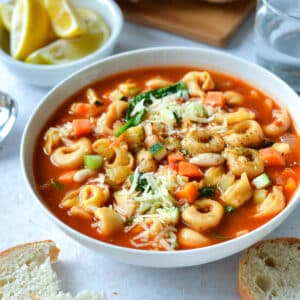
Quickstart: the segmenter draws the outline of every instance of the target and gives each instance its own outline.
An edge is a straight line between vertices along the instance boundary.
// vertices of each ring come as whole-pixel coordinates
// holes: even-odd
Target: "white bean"
[[[196,155],[191,158],[190,161],[192,163],[203,167],[216,166],[220,165],[224,163],[224,159],[220,154],[214,153],[203,153]]]
[[[89,169],[82,169],[78,171],[73,175],[73,181],[79,183],[83,182],[95,174],[95,173],[96,172]]]

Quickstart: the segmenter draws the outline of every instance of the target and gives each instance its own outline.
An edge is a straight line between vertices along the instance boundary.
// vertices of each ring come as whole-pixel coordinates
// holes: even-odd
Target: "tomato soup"
[[[238,79],[211,71],[187,67],[163,67],[128,71],[103,79],[80,91],[69,99],[51,116],[44,127],[36,144],[34,159],[35,180],[41,197],[52,212],[66,224],[86,235],[105,242],[127,247],[149,250],[179,250],[203,247],[236,238],[253,230],[267,222],[286,207],[298,185],[300,153],[299,138],[287,111],[261,91]]]

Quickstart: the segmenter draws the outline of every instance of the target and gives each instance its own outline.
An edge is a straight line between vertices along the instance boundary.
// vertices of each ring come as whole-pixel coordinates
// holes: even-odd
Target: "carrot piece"
[[[176,198],[185,200],[189,203],[193,203],[197,198],[199,193],[198,190],[198,186],[196,182],[188,182],[179,190],[176,192],[175,193]]]
[[[188,162],[182,161],[180,161],[179,164],[179,171],[178,169],[179,175],[184,176],[188,176],[186,177],[197,179],[203,177],[203,174],[200,168],[196,165]]]
[[[297,186],[296,182],[293,178],[289,177],[286,182],[284,186],[284,190],[287,192],[291,193],[295,191]]]
[[[204,104],[207,105],[215,107],[223,107],[225,103],[225,99],[223,93],[224,92],[214,91],[209,91],[211,92],[207,92],[206,99],[205,97]]]
[[[77,116],[82,116],[80,117],[88,115],[90,109],[90,105],[85,103],[75,103],[77,104],[73,106],[74,108],[74,109],[73,113]]]
[[[78,136],[87,135],[91,133],[92,131],[92,127],[89,120],[87,119],[74,119],[73,122],[73,131],[74,135],[78,137]]]
[[[103,105],[99,106],[93,104],[80,102],[76,102],[71,106],[71,110],[75,116],[80,117],[86,117],[86,118],[95,116],[99,115],[106,110],[107,106]]]
[[[69,184],[73,182],[73,177],[76,172],[77,171],[69,171],[65,173],[64,173],[58,177],[58,179],[61,183],[65,184]]]
[[[169,164],[176,163],[180,161],[184,161],[185,159],[183,155],[178,151],[177,152],[169,154],[168,157],[168,162]]]
[[[173,163],[169,163],[167,166],[173,170],[178,173],[179,167],[179,166],[177,162],[171,162]]]
[[[281,153],[275,149],[273,148],[265,148],[259,150],[259,156],[266,166],[284,166],[285,164],[285,160]]]

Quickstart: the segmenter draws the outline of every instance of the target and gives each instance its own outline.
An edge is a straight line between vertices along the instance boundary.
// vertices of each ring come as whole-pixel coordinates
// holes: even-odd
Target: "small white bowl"
[[[118,5],[113,0],[72,0],[72,1],[76,7],[80,7],[89,8],[103,17],[110,29],[110,38],[98,49],[84,58],[67,63],[54,65],[45,65],[29,64],[15,59],[0,49],[0,59],[15,76],[27,83],[38,86],[49,87],[53,86],[74,72],[98,60],[111,55],[122,28],[123,22],[123,15]]]
[[[299,201],[300,191],[299,187],[285,209],[264,225],[249,233],[232,240],[199,249],[165,252],[131,249],[110,244],[91,238],[73,229],[64,223],[51,212],[43,201],[34,182],[33,167],[33,158],[36,142],[45,123],[63,102],[78,91],[94,82],[120,72],[139,68],[159,66],[189,66],[212,70],[231,75],[247,82],[276,100],[278,104],[288,109],[298,132],[300,127],[300,103],[298,95],[284,82],[263,68],[239,58],[220,52],[195,48],[177,48],[157,48],[134,51],[114,56],[92,65],[80,71],[68,78],[48,93],[32,115],[27,125],[23,136],[21,148],[21,158],[22,170],[27,184],[33,196],[38,202],[46,214],[67,234],[91,249],[126,263],[151,267],[181,267],[202,264],[223,258],[238,252],[260,240],[281,224],[295,208]]]

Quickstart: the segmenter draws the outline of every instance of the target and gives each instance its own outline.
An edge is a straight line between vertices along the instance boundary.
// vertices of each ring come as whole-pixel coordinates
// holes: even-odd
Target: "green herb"
[[[233,213],[236,209],[236,208],[230,205],[226,205],[228,206],[225,206],[225,210],[227,214]]]
[[[138,173],[137,183],[136,190],[136,191],[140,191],[141,192],[145,191],[146,187],[148,186],[148,182],[146,178],[141,178],[143,174],[144,173]],[[134,178],[134,174],[131,174],[129,177],[130,182],[132,183]]]
[[[262,148],[266,148],[271,147],[274,143],[274,142],[270,140],[265,138],[260,146]]]
[[[98,99],[94,101],[94,105],[97,106],[101,106],[104,104]]]
[[[55,179],[51,179],[50,182],[51,186],[58,191],[61,191],[64,187],[64,185],[62,183]]]
[[[131,115],[134,108],[137,103],[142,101],[145,106],[152,104],[153,99],[159,99],[172,94],[179,92],[181,97],[187,97],[188,95],[188,91],[184,83],[182,82],[178,82],[178,83],[162,88],[145,92],[136,96],[130,101],[126,116],[126,120],[130,120],[133,116]]]
[[[217,239],[221,240],[225,240],[230,239],[228,237],[221,235],[213,231],[212,230],[211,235]]]
[[[178,124],[180,121],[180,117],[178,115],[174,110],[173,113],[173,114],[176,121]]]
[[[125,225],[128,225],[126,226],[131,225],[132,225],[134,221],[134,218],[128,218],[127,220],[126,218]]]
[[[144,116],[146,112],[146,110],[144,109],[139,112],[133,117],[129,120],[117,131],[116,135],[117,137],[124,133],[128,128],[139,125],[141,123]]]
[[[134,178],[134,174],[133,174],[129,175],[130,184],[131,183],[132,183]]]
[[[102,167],[103,163],[103,157],[100,155],[84,155],[84,166],[89,169],[93,171],[98,169]]]
[[[210,186],[206,186],[208,187],[202,187],[204,188],[200,189],[199,194],[200,197],[205,197],[214,195],[216,191],[214,187]]]

